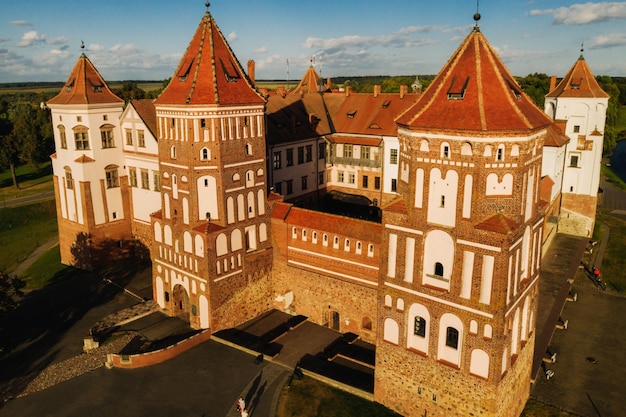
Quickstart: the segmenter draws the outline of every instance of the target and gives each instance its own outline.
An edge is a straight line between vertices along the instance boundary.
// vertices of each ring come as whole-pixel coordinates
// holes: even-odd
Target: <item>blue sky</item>
[[[256,60],[256,79],[286,79],[288,67],[290,80],[299,80],[315,55],[315,67],[324,77],[366,75],[399,75],[436,74],[474,25],[473,16],[477,7],[477,0],[389,0],[383,1],[359,0],[213,0],[209,10],[243,66],[250,59]],[[172,75],[206,9],[201,0],[110,0],[104,1],[76,0],[0,0],[0,82],[35,81],[65,81],[81,52],[81,39],[85,44],[85,52],[106,80],[162,80]],[[523,76],[537,71],[562,77],[578,57],[583,43],[585,57],[596,75],[626,76],[626,2],[579,2],[563,0],[482,0],[479,5],[481,30],[513,74]]]

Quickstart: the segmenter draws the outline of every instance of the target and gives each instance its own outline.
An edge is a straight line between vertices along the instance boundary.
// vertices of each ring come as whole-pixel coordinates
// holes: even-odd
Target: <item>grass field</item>
[[[52,174],[51,162],[47,162],[38,166],[30,165],[23,165],[16,168],[16,174],[18,178],[18,184],[20,188],[16,189],[13,185],[10,170],[0,171],[0,207],[4,207],[3,202],[17,198],[24,197],[49,191],[53,191]]]

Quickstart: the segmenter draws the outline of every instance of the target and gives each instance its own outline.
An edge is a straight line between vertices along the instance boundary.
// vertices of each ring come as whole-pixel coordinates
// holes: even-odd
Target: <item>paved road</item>
[[[41,201],[51,200],[55,198],[54,191],[50,191],[48,192],[42,193],[29,196],[10,199],[0,201],[0,208],[18,206],[30,204]]]

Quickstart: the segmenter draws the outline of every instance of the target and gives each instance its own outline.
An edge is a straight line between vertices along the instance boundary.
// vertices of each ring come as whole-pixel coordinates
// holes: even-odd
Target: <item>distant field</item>
[[[62,82],[57,85],[52,86],[48,85],[42,86],[26,86],[22,87],[16,86],[4,86],[0,87],[0,95],[5,94],[28,93],[44,93],[48,95],[57,94],[61,89],[63,85]],[[162,85],[162,81],[137,81],[137,86],[147,92],[161,88]],[[121,89],[125,81],[114,81],[109,83],[108,84],[109,88],[114,89]]]

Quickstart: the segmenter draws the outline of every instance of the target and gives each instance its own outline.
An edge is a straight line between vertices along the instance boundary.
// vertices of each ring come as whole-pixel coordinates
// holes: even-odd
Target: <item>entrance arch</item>
[[[185,321],[189,322],[189,297],[187,291],[182,285],[178,284],[174,288],[172,294],[172,315]]]

